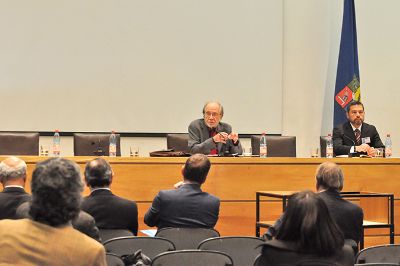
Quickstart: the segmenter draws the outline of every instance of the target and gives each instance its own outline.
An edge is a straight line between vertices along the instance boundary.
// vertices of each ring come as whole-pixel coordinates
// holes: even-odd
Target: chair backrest
[[[158,230],[156,234],[157,237],[162,237],[167,239],[173,242],[175,246],[176,250],[189,249],[196,249],[201,242],[206,239],[220,236],[217,230],[206,228],[163,228]]]
[[[326,157],[326,147],[328,136],[320,136],[320,145],[321,157]]]
[[[109,156],[109,142],[110,134],[103,134],[81,133],[73,133],[74,152],[74,156],[102,156],[100,155]],[[116,133],[117,139],[117,156],[121,156],[120,139],[120,135]]]
[[[267,134],[268,157],[296,157],[296,136],[268,136]],[[259,155],[260,151],[260,141],[261,135],[252,135],[251,138],[252,155]]]
[[[127,236],[133,236],[133,234],[131,231],[123,229],[100,229],[99,227],[99,233],[101,240],[103,243],[108,240],[115,238]]]
[[[166,239],[158,237],[137,237],[133,236],[131,237],[123,237],[111,239],[103,243],[107,253],[108,252],[113,253],[119,256],[133,254],[139,249],[141,249],[144,255],[145,255],[152,259],[157,255],[164,252],[176,250],[174,244],[170,241]]]
[[[125,266],[124,262],[123,261],[118,255],[110,253],[106,253],[106,258],[107,266]]]
[[[165,252],[155,257],[152,262],[151,266],[175,266],[179,265],[202,266],[224,266],[233,265],[232,259],[228,255],[221,252],[216,251],[196,250],[181,250],[179,251]]]
[[[244,266],[253,265],[254,261],[256,260],[257,256],[261,254],[262,247],[261,245],[265,242],[261,238],[253,237],[243,237],[239,236],[237,237],[217,237],[205,240],[199,244],[198,249],[203,250],[214,250],[223,252],[229,255],[232,259],[235,266]]]
[[[399,266],[400,264],[398,263],[364,263],[360,264],[354,264],[354,266]]]
[[[190,150],[189,149],[188,145],[189,135],[186,133],[181,133],[179,134],[167,134],[167,148],[170,149],[174,149],[174,151],[181,151],[189,153]]]
[[[400,245],[394,244],[392,245],[383,245],[370,247],[362,250],[357,254],[356,259],[356,263],[395,263],[400,265]]]
[[[0,155],[39,155],[39,133],[22,133],[4,132],[0,132]]]

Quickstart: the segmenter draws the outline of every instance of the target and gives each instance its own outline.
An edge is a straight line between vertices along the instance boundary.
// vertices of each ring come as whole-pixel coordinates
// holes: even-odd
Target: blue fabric
[[[359,68],[357,44],[357,35],[356,26],[355,7],[354,0],[344,0],[344,6],[342,28],[340,48],[338,62],[335,90],[334,109],[334,122],[333,126],[338,125],[347,121],[346,110],[347,105],[352,101],[360,101],[360,81]]]

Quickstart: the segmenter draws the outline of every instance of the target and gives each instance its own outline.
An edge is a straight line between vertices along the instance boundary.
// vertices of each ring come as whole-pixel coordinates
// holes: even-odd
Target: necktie
[[[355,129],[354,131],[356,142],[357,145],[361,145],[361,133],[359,129]]]
[[[209,129],[209,135],[211,138],[215,136],[217,133],[216,128],[211,128],[213,129]],[[211,149],[210,154],[210,155],[214,155],[218,154],[218,150],[215,148],[213,149]]]

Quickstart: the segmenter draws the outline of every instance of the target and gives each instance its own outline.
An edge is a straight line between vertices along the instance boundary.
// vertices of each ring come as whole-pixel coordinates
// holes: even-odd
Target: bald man
[[[26,174],[27,168],[26,163],[22,160],[16,157],[8,157],[0,163],[0,180],[4,188],[2,192],[0,192],[0,219],[16,219],[16,210],[21,204],[30,200],[30,195],[26,193],[24,188],[25,186]]]
[[[203,108],[203,118],[195,120],[188,126],[189,139],[188,144],[191,154],[200,153],[207,155],[224,156],[234,154],[242,154],[242,148],[240,143],[238,133],[232,132],[232,128],[228,123],[221,122],[224,112],[223,106],[218,102],[207,102]]]

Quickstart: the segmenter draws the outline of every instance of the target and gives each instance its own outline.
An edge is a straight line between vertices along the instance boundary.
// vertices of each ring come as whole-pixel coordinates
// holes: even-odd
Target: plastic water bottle
[[[267,133],[263,132],[261,137],[260,140],[260,157],[265,158],[267,157],[267,143],[266,134]]]
[[[60,142],[60,137],[59,130],[55,130],[55,132],[53,138],[53,156],[56,157],[60,156],[61,149]]]
[[[117,143],[117,138],[115,132],[116,131],[112,131],[109,139],[109,156],[112,157],[116,157]]]
[[[385,142],[385,156],[386,158],[390,158],[392,156],[391,151],[392,153],[392,142],[390,134],[387,134]]]
[[[332,135],[330,134],[329,133],[327,138],[326,145],[326,158],[333,158],[333,144]]]

